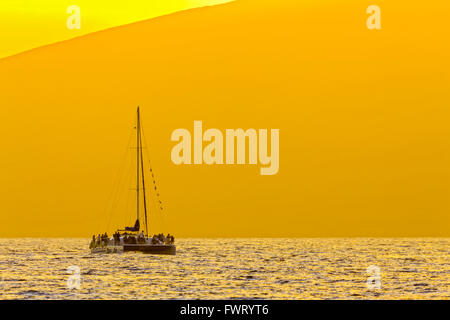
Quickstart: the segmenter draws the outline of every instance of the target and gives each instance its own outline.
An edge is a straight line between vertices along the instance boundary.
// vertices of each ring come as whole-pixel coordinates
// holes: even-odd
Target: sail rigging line
[[[137,141],[137,147],[136,145],[137,151],[137,191],[136,193],[137,197],[136,201],[137,205],[137,221],[139,221],[139,172],[139,165],[140,167],[139,160],[140,160],[139,157],[140,152],[139,148],[140,144],[140,120],[139,107],[138,105],[137,112],[137,118],[136,127],[137,133],[136,131]]]
[[[135,188],[123,188],[127,190],[126,203],[124,210],[124,212],[132,212],[134,208],[135,201],[135,197],[134,192],[135,192]],[[126,184],[127,186],[131,186],[134,182],[134,174],[135,170],[134,165],[135,165],[134,160],[132,156],[130,156],[129,160],[130,162],[129,170],[127,173],[127,177]],[[131,225],[133,222],[134,218],[134,214],[132,215],[124,215],[124,220],[123,225]],[[131,155],[131,151],[130,154]]]
[[[128,138],[127,146],[115,175],[117,179],[114,179],[113,186],[108,196],[104,211],[105,213],[109,212],[108,217],[106,228],[108,231],[112,217],[114,213],[114,199],[117,199],[120,188],[119,187],[123,177],[125,170],[124,171],[125,164],[127,157],[129,147],[131,143],[132,133],[131,131]],[[101,219],[98,231],[102,232],[101,226],[103,223]]]
[[[143,126],[142,129],[142,134],[146,151],[146,153],[151,174],[152,174],[152,180],[155,192],[154,193],[156,198],[156,202],[157,210],[155,210],[155,212],[159,212],[158,218],[159,217],[162,223],[163,229],[166,229],[166,226],[164,214],[162,213],[163,209],[162,204],[162,200],[161,202],[159,191],[157,190],[156,181],[153,170],[152,169],[151,160],[149,152],[150,146],[147,140],[144,130]]]
[[[156,184],[156,180],[154,176],[154,173],[152,169],[151,161],[148,149],[149,149],[149,145],[146,139],[143,128],[142,129],[144,142],[145,144],[143,145],[147,146],[146,155],[147,153],[148,162],[152,176],[152,180],[154,188],[155,192],[155,196],[157,197],[158,203],[159,204],[157,204],[162,214],[162,202],[160,199],[160,197],[158,189]]]
[[[142,147],[142,136],[140,139],[140,143],[139,147],[140,147],[141,160],[141,164],[142,170],[141,169],[142,175],[142,181],[143,199],[144,210],[145,216],[145,220],[146,234],[148,237],[148,226],[147,209],[146,198],[145,187],[144,168],[143,156]]]
[[[122,186],[128,186],[135,179],[132,179],[133,167],[129,165],[132,159],[128,150],[131,143],[131,139],[133,135],[131,131],[125,158],[125,169],[121,170],[121,174],[117,182],[117,186],[113,201],[111,203],[111,213],[108,220],[107,229],[108,231],[112,218],[124,209],[128,213],[130,209],[130,198],[131,194]],[[120,203],[120,199],[125,199],[124,208],[121,208],[124,206]]]

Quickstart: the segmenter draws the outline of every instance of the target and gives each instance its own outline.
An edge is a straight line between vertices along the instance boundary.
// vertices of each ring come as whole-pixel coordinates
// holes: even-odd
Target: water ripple
[[[400,239],[340,238],[335,239],[178,239],[176,256],[160,256],[137,253],[109,254],[89,254],[88,247],[89,239],[0,239],[0,299],[231,299],[449,299],[450,277],[449,238]],[[368,290],[366,286],[367,277],[366,270],[369,265],[377,265],[381,271],[381,289]],[[67,284],[69,266],[80,267],[81,281],[80,289],[68,289]]]

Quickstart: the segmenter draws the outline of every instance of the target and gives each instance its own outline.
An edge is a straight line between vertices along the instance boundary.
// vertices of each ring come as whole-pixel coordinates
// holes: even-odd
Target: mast
[[[139,158],[140,150],[140,122],[139,107],[138,105],[137,112],[137,122],[136,126],[137,134],[137,181],[137,203],[137,220],[139,220],[139,173],[140,175],[139,169],[140,163]]]
[[[147,213],[146,198],[145,185],[144,174],[143,155],[142,141],[142,137],[141,136],[140,142],[141,160],[141,166],[142,170],[141,171],[142,177],[142,181],[143,199],[144,208],[145,218],[145,223],[147,237],[148,235],[148,224]]]

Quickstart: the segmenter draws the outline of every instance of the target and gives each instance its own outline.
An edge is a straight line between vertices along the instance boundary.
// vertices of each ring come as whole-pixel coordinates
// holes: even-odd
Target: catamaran
[[[112,238],[105,235],[96,237],[94,235],[90,245],[91,253],[114,253],[128,251],[145,252],[143,253],[176,255],[176,248],[173,236],[168,235],[167,237],[162,234],[157,236],[149,237],[148,232],[147,205],[145,187],[145,174],[142,148],[142,139],[140,115],[139,107],[137,108],[136,133],[137,144],[136,151],[137,166],[136,185],[136,220],[134,226],[117,230]],[[142,186],[144,215],[145,221],[145,232],[141,228],[139,207],[140,209],[140,192]]]

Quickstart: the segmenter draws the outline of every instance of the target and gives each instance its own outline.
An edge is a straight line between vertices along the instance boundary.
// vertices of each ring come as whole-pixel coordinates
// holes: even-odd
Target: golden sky
[[[0,132],[2,145],[0,150],[0,236],[86,236],[105,231],[110,213],[110,198],[133,125],[137,105],[141,106],[143,123],[165,213],[160,217],[151,209],[151,230],[169,232],[179,237],[220,237],[449,236],[450,212],[450,52],[448,15],[450,4],[444,1],[430,0],[426,4],[407,1],[378,1],[381,11],[382,30],[367,30],[367,1],[339,1],[239,0],[228,4],[192,10],[95,33],[0,60]],[[171,162],[172,131],[179,128],[193,129],[194,120],[202,120],[204,128],[217,128],[224,132],[228,128],[280,129],[280,166],[277,175],[261,176],[258,165],[176,165]],[[124,182],[125,201],[114,206],[108,232],[131,221],[134,215],[132,185]]]
[[[131,0],[127,1],[117,0],[1,0],[0,6],[0,58],[14,54],[40,46],[101,30],[175,12],[192,8],[228,2],[230,0],[166,0],[162,1],[148,0]],[[76,5],[80,8],[82,25],[80,29],[68,29],[65,22],[71,14],[67,14],[67,8],[72,5]]]

